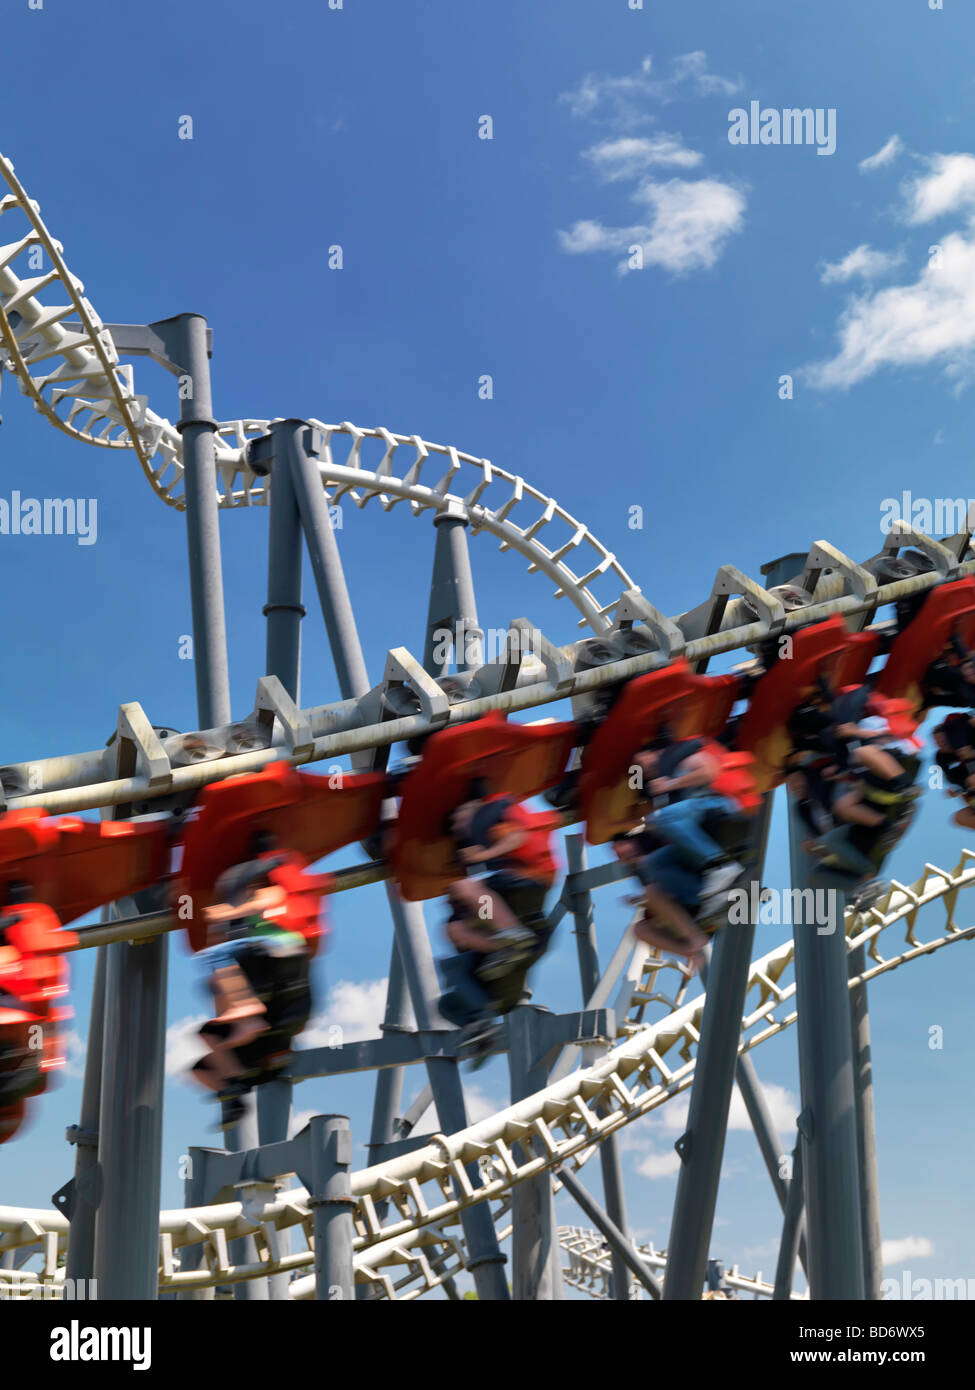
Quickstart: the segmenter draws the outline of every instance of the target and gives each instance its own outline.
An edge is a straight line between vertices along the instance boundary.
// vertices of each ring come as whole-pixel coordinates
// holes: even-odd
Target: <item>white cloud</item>
[[[934,1253],[934,1246],[931,1240],[925,1237],[910,1236],[905,1238],[885,1240],[882,1243],[882,1262],[885,1267],[900,1263],[909,1258],[914,1259],[931,1257]]]
[[[610,227],[593,220],[578,221],[569,231],[559,231],[559,240],[564,251],[575,254],[597,251],[626,254],[616,267],[624,274],[630,271],[629,248],[635,244],[641,246],[644,266],[657,265],[678,274],[713,266],[719,257],[728,237],[742,229],[746,199],[738,190],[715,179],[690,180],[672,179],[663,183],[644,180],[631,197],[650,214],[649,220],[629,227]]]
[[[329,992],[322,1010],[312,1018],[307,1028],[297,1041],[297,1046],[309,1048],[350,1043],[380,1036],[385,1009],[388,978],[360,982],[338,981]]]
[[[206,1050],[198,1035],[199,1028],[207,1019],[207,1015],[202,1014],[183,1018],[169,1025],[166,1032],[165,1043],[165,1075],[184,1078],[195,1062],[203,1055]]]
[[[640,1176],[650,1179],[666,1178],[679,1171],[681,1161],[678,1154],[674,1150],[648,1153],[637,1165],[636,1170]]]
[[[820,280],[824,284],[847,282],[857,276],[868,280],[878,278],[902,263],[904,258],[902,252],[888,253],[873,249],[868,244],[861,244],[837,262],[824,264]]]
[[[863,172],[870,172],[878,168],[884,167],[892,163],[904,149],[904,145],[899,135],[893,134],[875,154],[860,161],[858,167]]]
[[[618,125],[627,127],[646,123],[654,118],[645,108],[650,103],[668,103],[684,96],[730,95],[741,89],[742,78],[731,80],[709,71],[706,52],[698,50],[676,57],[672,62],[670,76],[659,78],[655,76],[652,57],[646,56],[634,73],[616,77],[587,74],[574,91],[563,94],[562,98],[577,116],[603,116]]]
[[[930,259],[913,284],[893,286],[851,300],[838,324],[839,351],[830,359],[810,365],[803,374],[813,387],[846,389],[885,367],[909,367],[940,363],[949,377],[961,382],[970,377],[975,360],[975,240],[955,232],[941,239],[937,255]]]
[[[470,1124],[474,1124],[491,1116],[508,1106],[509,1100],[492,1097],[479,1086],[466,1081],[464,1088],[464,1095]],[[414,1127],[414,1133],[433,1132],[439,1127],[434,1107],[432,1103],[423,1113]]]
[[[309,1109],[305,1110],[294,1111],[291,1117],[288,1135],[289,1139],[294,1137],[298,1133],[309,1123],[310,1119],[323,1112],[321,1110]]]
[[[704,158],[701,154],[684,146],[679,135],[660,133],[649,137],[626,136],[604,141],[584,151],[583,155],[607,181],[637,178],[653,165],[668,165],[689,168],[696,166]]]
[[[65,1062],[60,1074],[67,1077],[76,1078],[83,1078],[85,1070],[87,1043],[74,1028],[59,1033],[59,1039]]]
[[[963,212],[970,216],[975,210],[975,157],[969,154],[937,155],[927,161],[929,172],[910,182],[905,189],[909,201],[908,220],[913,224],[922,224],[950,213]]]

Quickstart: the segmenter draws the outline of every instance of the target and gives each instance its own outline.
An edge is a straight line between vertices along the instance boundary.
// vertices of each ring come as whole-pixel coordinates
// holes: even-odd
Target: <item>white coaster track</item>
[[[453,1136],[438,1136],[424,1148],[355,1173],[351,1189],[358,1202],[355,1250],[357,1280],[371,1284],[377,1296],[388,1299],[414,1299],[464,1270],[463,1237],[449,1232],[464,1207],[488,1201],[501,1236],[506,1235],[512,1185],[568,1162],[581,1168],[603,1139],[666,1103],[691,1085],[705,995],[701,995],[650,1024],[619,1018],[624,1039],[596,1062]],[[160,1291],[227,1286],[241,1280],[312,1267],[311,1213],[304,1190],[297,1189],[246,1202],[160,1213]],[[955,917],[959,893],[975,885],[975,853],[965,850],[955,870],[928,865],[913,886],[894,882],[886,899],[861,916],[847,915],[847,950],[865,946],[871,965],[849,983],[853,987],[975,935],[975,927],[959,928]],[[795,1023],[795,982],[786,978],[794,957],[791,937],[751,963],[740,1051],[749,1051]],[[42,1248],[45,1263],[39,1280],[53,1289],[59,1282],[58,1254],[66,1248],[69,1221],[53,1211],[0,1207],[0,1250]],[[232,1265],[228,1242],[246,1234],[254,1237],[259,1263]],[[937,903],[945,910],[943,929],[919,937],[919,912]],[[298,1228],[304,1233],[305,1249],[280,1255],[278,1232]],[[177,1252],[193,1245],[203,1246],[204,1267],[181,1272]],[[641,969],[636,972],[631,1013],[647,1007]],[[885,956],[886,932],[903,923],[905,939]],[[313,1279],[294,1280],[291,1297],[312,1298]],[[477,1161],[484,1185],[473,1189],[464,1168]],[[660,968],[659,958],[641,948],[640,964],[653,973]],[[0,1286],[20,1280],[17,1272],[0,1269]]]

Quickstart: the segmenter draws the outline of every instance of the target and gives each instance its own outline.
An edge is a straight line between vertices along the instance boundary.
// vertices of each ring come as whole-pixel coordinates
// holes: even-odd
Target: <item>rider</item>
[[[198,1030],[210,1051],[193,1067],[193,1075],[223,1102],[222,1129],[237,1124],[246,1112],[245,1097],[253,1086],[271,1078],[286,1064],[293,1039],[306,1025],[312,1008],[308,939],[284,920],[288,916],[290,896],[285,887],[272,881],[273,872],[287,863],[289,856],[265,854],[227,870],[215,881],[215,904],[204,911],[212,944],[202,954],[211,968],[208,984],[214,999],[214,1017]]]
[[[873,877],[876,869],[875,854],[879,840],[897,827],[913,797],[912,787],[920,769],[921,742],[915,737],[906,702],[873,696],[867,706],[868,714],[855,725],[841,725],[838,731],[851,741],[850,765],[854,775],[852,785],[835,798],[832,811],[839,824],[822,837],[816,852],[824,852],[821,867],[861,884],[860,897],[867,889],[882,889],[882,882]]]
[[[457,856],[469,873],[452,884],[447,894],[452,910],[446,932],[458,955],[441,962],[448,988],[439,1006],[446,1019],[470,1030],[472,1038],[485,1030],[489,1020],[519,1001],[528,967],[543,954],[550,935],[545,919],[543,902],[554,880],[556,865],[550,849],[549,818],[534,815],[513,797],[491,794],[484,779],[473,779],[464,801],[451,813],[450,829],[457,846]],[[486,879],[469,876],[482,868],[492,871]]]
[[[651,808],[640,833],[615,838],[614,848],[618,858],[629,865],[641,884],[645,918],[633,928],[636,935],[648,944],[687,956],[691,970],[699,967],[707,937],[699,924],[721,908],[728,888],[744,870],[713,835],[717,826],[737,823],[743,808],[721,784],[723,770],[716,746],[696,737],[674,741],[665,736],[633,755],[633,771]]]
[[[975,829],[975,738],[975,720],[969,715],[956,714],[950,716],[933,730],[933,739],[938,750],[935,760],[947,780],[955,790],[949,790],[948,795],[964,797],[964,805],[952,818],[954,824],[966,829]]]

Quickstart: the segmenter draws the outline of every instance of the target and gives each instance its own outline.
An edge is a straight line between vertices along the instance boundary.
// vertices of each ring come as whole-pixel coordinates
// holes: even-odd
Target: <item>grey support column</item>
[[[306,611],[302,603],[302,573],[303,551],[301,523],[291,470],[287,457],[280,457],[272,468],[270,486],[268,572],[268,596],[263,611],[267,621],[265,674],[276,675],[295,703],[300,704],[300,657],[301,621]]]
[[[864,1270],[864,1297],[870,1301],[879,1301],[882,1297],[883,1274],[878,1172],[873,1096],[873,1082],[867,985],[863,983],[850,988],[854,1091],[857,1114],[858,1158],[862,1212],[863,1262]],[[849,954],[849,976],[860,976],[866,968],[866,949],[861,945]]]
[[[804,1200],[801,1134],[793,1154],[792,1171],[788,1195],[785,1207],[775,1279],[773,1296],[774,1300],[789,1300],[797,1252],[799,1247]]]
[[[96,1214],[99,1200],[100,1172],[98,1164],[98,1133],[102,1069],[105,1010],[105,986],[108,946],[97,948],[80,1116],[74,1139],[76,1150],[74,1180],[74,1201],[67,1247],[65,1278],[75,1283],[94,1278],[94,1247]],[[102,912],[102,921],[109,916],[107,909]]]
[[[546,1170],[538,1176],[516,1184],[512,1193],[512,1272],[513,1296],[516,1301],[549,1301],[564,1298],[560,1265],[558,1261],[551,1174]],[[540,1011],[529,1005],[516,1008],[507,1018],[508,1053],[512,1105],[546,1087],[549,1069],[539,1057],[541,1049],[535,1022]]]
[[[592,895],[589,890],[572,894],[571,901],[582,991],[583,1004],[593,996],[600,979]],[[623,1177],[618,1144],[615,1135],[611,1135],[599,1145],[599,1156],[602,1173],[604,1199],[607,1216],[628,1239]],[[628,1265],[623,1257],[611,1245],[611,1259],[613,1298],[618,1301],[630,1300],[632,1282]],[[570,875],[583,872],[588,867],[583,834],[566,835],[567,866]]]
[[[212,406],[206,318],[195,314],[184,314],[169,322],[171,355],[185,373],[180,381],[181,414],[178,426],[182,439],[197,700],[201,727],[210,728],[231,722],[231,714],[219,529],[218,495],[214,440],[216,429]]]
[[[348,1117],[336,1115],[314,1116],[309,1123],[311,1152],[312,1182],[309,1201],[313,1213],[316,1295],[318,1301],[353,1300],[354,1294],[353,1242],[354,1238],[354,1203],[351,1190],[350,1169],[353,1158],[353,1144]]]
[[[865,1297],[857,1122],[843,894],[827,889],[833,923],[804,922],[794,925],[797,1020],[801,1091],[800,1142],[804,1177],[810,1298],[859,1301]],[[799,846],[808,835],[791,800],[789,807],[790,854],[794,887],[809,888],[815,865]]]
[[[292,419],[273,424],[276,455],[289,460],[297,501],[342,696],[346,699],[361,696],[371,688],[316,457],[321,435],[305,422]],[[394,930],[417,1026],[421,1031],[438,1027],[441,1022],[434,1003],[440,992],[421,905],[401,901],[392,882],[386,884],[394,925]],[[485,1203],[463,1211],[461,1216],[468,1252],[468,1263],[481,1299],[505,1300],[510,1296],[503,1271],[504,1257],[500,1251],[490,1211]],[[455,1059],[428,1059],[427,1069],[442,1130],[448,1134],[467,1127],[468,1121],[462,1085]],[[476,1163],[467,1167],[472,1184],[481,1184]]]
[[[738,1058],[736,1068],[736,1080],[781,1208],[785,1214],[791,1183],[781,1172],[783,1153],[780,1141],[760,1083],[749,1053],[741,1053]],[[804,1224],[800,1221],[798,1240],[798,1254],[804,1270],[806,1266]]]
[[[99,1120],[99,1161],[102,1172],[102,1199],[97,1216],[94,1249],[94,1271],[100,1300],[153,1300],[157,1298],[164,1067],[169,936],[164,935],[139,944],[121,942],[107,947],[105,1027],[112,1044],[104,1049]]]
[[[717,934],[710,967],[686,1131],[675,1146],[681,1159],[667,1255],[664,1300],[699,1300],[703,1289],[741,1031],[741,1023],[754,938],[755,922],[723,926]],[[760,881],[772,805],[772,794],[765,795],[753,834],[752,875]]]
[[[483,662],[483,633],[478,625],[475,596],[466,535],[467,519],[450,507],[438,514],[434,523],[436,532],[435,553],[424,652],[424,668],[436,677],[445,675],[449,667],[452,647],[457,671],[476,670]]]

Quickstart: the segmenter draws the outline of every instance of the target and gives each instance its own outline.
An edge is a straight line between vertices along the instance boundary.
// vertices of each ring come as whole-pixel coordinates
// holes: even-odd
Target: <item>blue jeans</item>
[[[439,1010],[447,1021],[461,1027],[473,1022],[485,1014],[493,1014],[496,1006],[476,974],[476,969],[484,958],[482,953],[474,951],[463,951],[453,956],[441,959],[439,964],[446,988],[439,1002]]]
[[[723,814],[730,816],[738,814],[738,806],[727,797],[712,795],[702,795],[689,797],[656,810],[647,819],[648,826],[665,838],[688,868],[698,872],[707,865],[725,857],[722,847],[702,830],[702,822],[708,815]]]
[[[633,873],[644,886],[655,886],[666,895],[683,906],[693,915],[697,910],[699,902],[700,876],[682,863],[675,848],[669,845],[652,852],[634,863]]]

